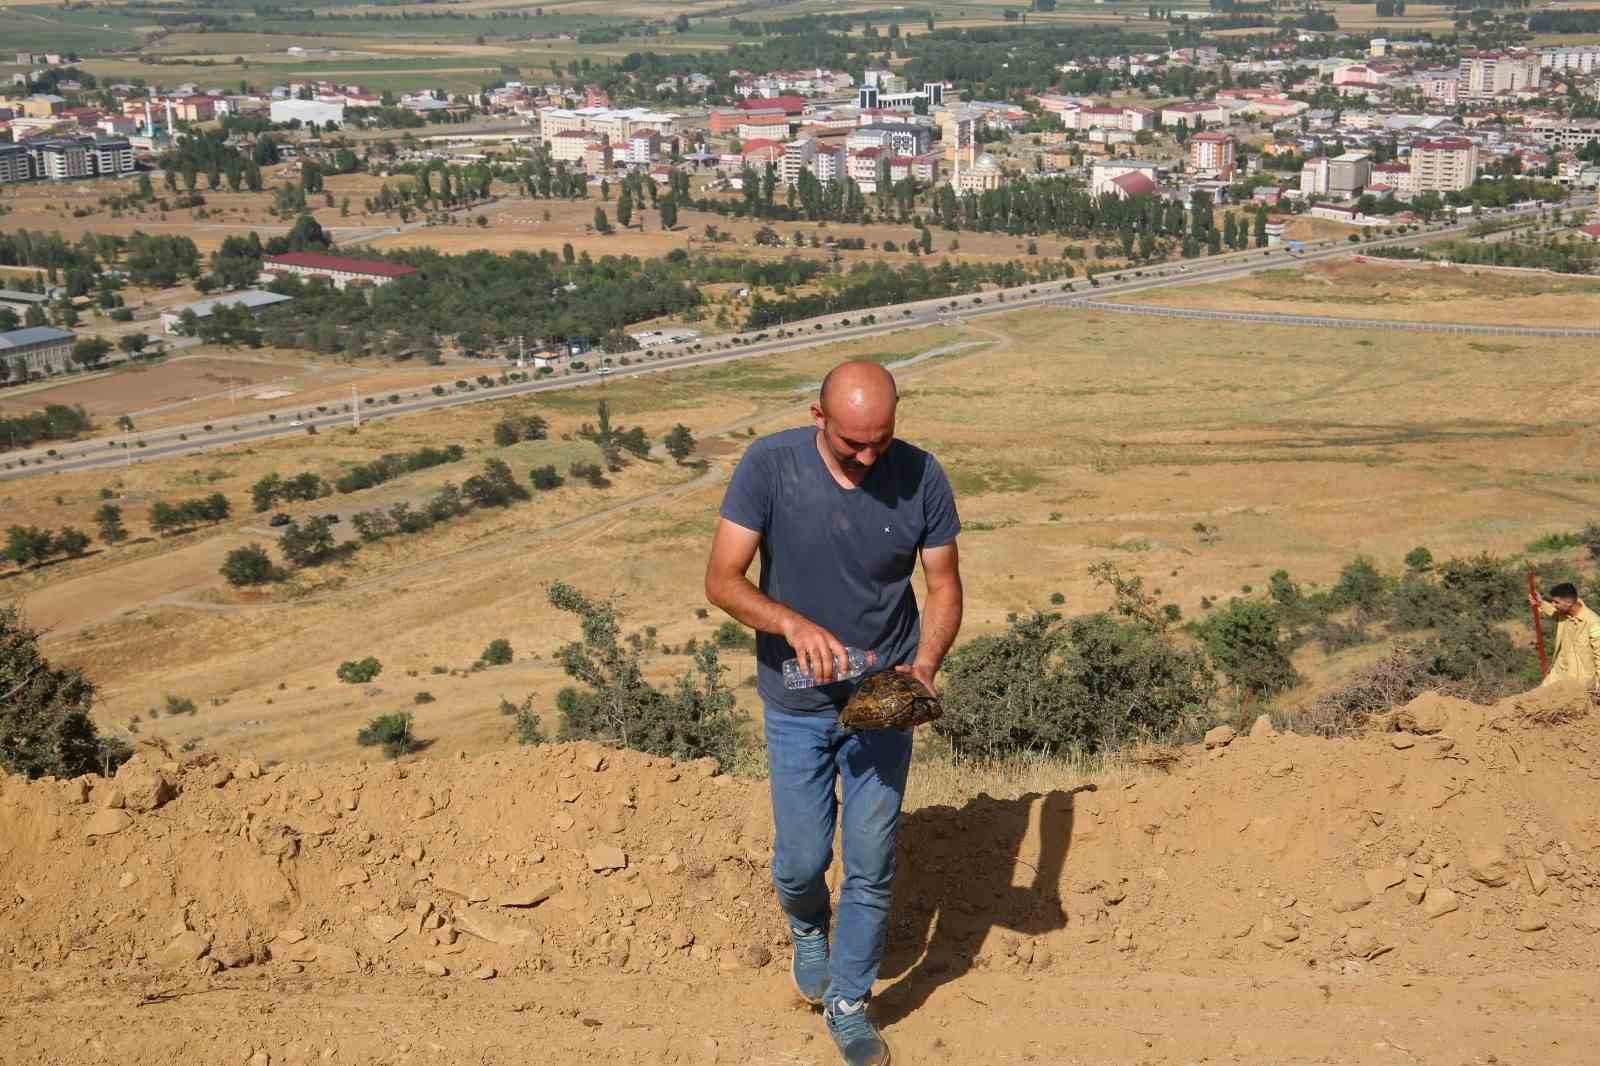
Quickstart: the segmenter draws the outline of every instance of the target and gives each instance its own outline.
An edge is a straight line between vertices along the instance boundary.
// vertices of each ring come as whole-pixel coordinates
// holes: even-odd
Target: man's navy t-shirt
[[[844,645],[876,652],[874,671],[913,661],[920,636],[918,608],[910,580],[919,550],[947,545],[956,539],[960,525],[950,484],[938,462],[928,453],[896,438],[878,459],[859,488],[845,489],[836,482],[819,452],[816,428],[806,427],[776,433],[752,443],[735,470],[719,514],[728,521],[761,534],[759,587],[766,595],[834,634]],[[781,635],[757,633],[758,691],[768,706],[795,713],[839,711],[855,686],[848,682],[792,691],[783,687],[781,665],[796,654]]]

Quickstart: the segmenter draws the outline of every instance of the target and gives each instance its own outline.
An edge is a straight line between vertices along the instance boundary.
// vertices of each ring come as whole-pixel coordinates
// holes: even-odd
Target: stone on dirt
[[[455,926],[462,932],[489,942],[509,946],[515,946],[525,943],[534,936],[531,932],[479,908],[465,907],[456,909],[453,916]]]
[[[425,974],[436,977],[442,977],[447,976],[450,972],[449,968],[443,963],[437,960],[431,959],[427,959],[420,962],[420,967]]]
[[[1459,909],[1459,899],[1456,893],[1450,889],[1439,885],[1433,885],[1428,887],[1423,900],[1423,908],[1426,915],[1430,918],[1438,918],[1455,911]]]
[[[1207,749],[1212,749],[1227,746],[1236,738],[1236,732],[1231,726],[1219,725],[1209,730],[1204,737],[1204,744]]]
[[[512,908],[532,907],[544,902],[561,890],[560,882],[551,880],[539,883],[523,888],[510,891],[496,898],[494,902],[496,906]]]
[[[1499,887],[1508,884],[1514,875],[1514,867],[1510,858],[1503,847],[1497,844],[1473,849],[1469,854],[1467,860],[1467,873],[1474,880],[1491,887]]]
[[[200,934],[193,931],[184,931],[169,942],[163,952],[163,959],[172,965],[195,961],[203,957],[210,948],[210,941]]]
[[[1250,738],[1257,739],[1275,736],[1276,732],[1269,714],[1262,714],[1257,716],[1249,732]]]
[[[606,845],[590,848],[587,853],[587,858],[591,871],[600,872],[623,869],[628,865],[625,853],[618,847]]]
[[[110,808],[98,811],[85,822],[83,832],[86,837],[98,837],[116,834],[133,824],[133,818],[122,809]]]
[[[399,937],[406,930],[406,925],[397,919],[387,915],[378,914],[369,916],[366,923],[366,927],[371,935],[382,943],[388,943]]]

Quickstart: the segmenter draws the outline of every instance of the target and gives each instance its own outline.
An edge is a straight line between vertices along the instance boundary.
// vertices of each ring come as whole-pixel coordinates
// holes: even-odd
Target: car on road
[[[292,427],[302,427],[305,423],[299,419],[294,419],[288,424]]]
[[[269,521],[269,525],[273,527],[278,527],[288,524],[291,520],[288,514],[279,512],[272,515]]]

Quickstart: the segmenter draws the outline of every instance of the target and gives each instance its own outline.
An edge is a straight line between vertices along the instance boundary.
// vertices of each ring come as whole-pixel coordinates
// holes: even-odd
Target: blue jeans
[[[867,998],[879,970],[891,902],[897,828],[912,749],[911,731],[879,730],[848,734],[840,731],[833,713],[791,714],[767,706],[764,716],[775,832],[772,872],[780,907],[795,924],[815,926],[828,920],[830,897],[825,875],[830,865],[839,802],[835,793],[835,779],[841,783],[843,880],[833,926],[827,1005],[841,999],[854,1001]]]

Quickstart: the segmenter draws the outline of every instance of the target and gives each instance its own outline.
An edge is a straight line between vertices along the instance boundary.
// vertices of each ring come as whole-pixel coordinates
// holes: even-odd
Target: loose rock
[[[1219,725],[1209,730],[1204,737],[1204,744],[1207,749],[1211,749],[1228,746],[1236,737],[1236,732],[1231,726]]]
[[[366,925],[370,934],[382,943],[388,943],[399,937],[406,930],[406,924],[390,916],[378,914],[370,916],[367,920]]]
[[[1513,926],[1518,932],[1535,932],[1547,928],[1547,921],[1539,912],[1530,908],[1521,912],[1514,921]]]
[[[1257,716],[1249,732],[1250,738],[1257,739],[1275,736],[1276,732],[1269,715],[1262,714]]]
[[[1364,885],[1348,884],[1335,889],[1331,894],[1332,900],[1332,909],[1337,913],[1346,913],[1361,909],[1372,902],[1372,895]]]
[[[1486,886],[1497,887],[1508,884],[1513,876],[1514,867],[1504,848],[1498,845],[1494,845],[1475,849],[1467,856],[1467,872],[1470,877]]]
[[[1427,889],[1423,902],[1423,909],[1429,918],[1437,918],[1459,909],[1459,899],[1455,892],[1445,887],[1434,885]]]
[[[120,832],[133,824],[133,818],[122,809],[104,809],[91,816],[84,824],[84,835],[91,838],[112,835]]]
[[[545,881],[529,887],[509,892],[496,898],[495,905],[502,907],[533,907],[547,900],[562,889],[559,881]]]
[[[626,854],[620,849],[614,846],[603,845],[588,849],[587,858],[591,870],[598,872],[623,869],[627,866]]]
[[[163,959],[170,964],[178,964],[195,961],[203,957],[210,948],[210,941],[198,933],[191,931],[185,931],[169,942],[163,952]]]

